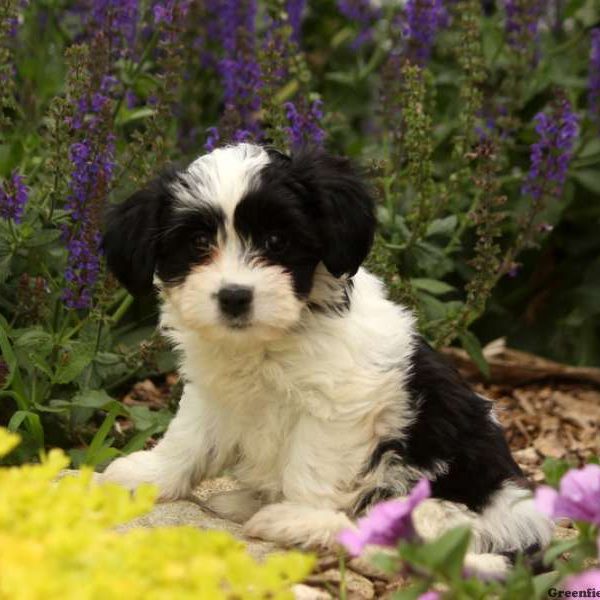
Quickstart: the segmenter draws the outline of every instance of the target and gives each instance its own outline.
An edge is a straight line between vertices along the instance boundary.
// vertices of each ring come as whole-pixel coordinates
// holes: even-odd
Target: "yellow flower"
[[[61,450],[52,450],[39,464],[0,468],[0,600],[84,600],[107,599],[182,600],[259,599],[292,599],[291,586],[308,575],[314,563],[313,557],[295,551],[274,555],[259,563],[248,554],[243,544],[225,532],[200,530],[190,527],[173,527],[131,530],[125,533],[116,532],[113,527],[148,511],[154,503],[155,491],[151,486],[141,487],[134,495],[116,485],[94,483],[91,470],[83,469],[75,475],[55,480],[69,461]],[[18,437],[0,429],[0,454],[8,452],[18,443]]]
[[[20,441],[20,437],[16,434],[7,431],[6,429],[0,428],[0,458],[4,456],[10,452],[13,448],[17,446]]]

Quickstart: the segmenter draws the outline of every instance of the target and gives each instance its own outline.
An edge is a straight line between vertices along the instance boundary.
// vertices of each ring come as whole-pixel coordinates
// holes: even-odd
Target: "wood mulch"
[[[497,416],[505,428],[507,437],[515,458],[527,476],[537,483],[543,480],[542,465],[546,458],[562,459],[579,466],[600,455],[600,369],[587,367],[581,368],[564,365],[522,352],[505,348],[501,343],[494,343],[483,350],[490,367],[490,378],[486,381],[462,350],[452,349],[444,350],[446,354],[479,393],[495,401]]]

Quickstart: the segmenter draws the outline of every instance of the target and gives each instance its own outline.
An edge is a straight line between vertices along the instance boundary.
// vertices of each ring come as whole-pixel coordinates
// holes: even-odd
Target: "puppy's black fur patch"
[[[321,260],[334,276],[339,277],[343,274],[354,275],[370,249],[375,229],[374,200],[362,179],[349,161],[313,151],[306,151],[289,157],[273,150],[268,150],[271,162],[260,173],[259,184],[243,197],[235,210],[234,226],[242,239],[246,240],[270,263],[281,264],[292,276],[296,294],[303,299],[310,294],[315,268]],[[268,238],[276,233],[285,244],[278,250],[269,249]]]
[[[221,208],[208,204],[200,204],[192,209],[173,211],[171,206],[165,213],[165,219],[160,229],[157,247],[156,264],[156,271],[160,279],[168,285],[174,285],[183,281],[193,267],[209,260],[213,249],[216,245],[218,232],[225,236],[225,217]]]
[[[164,214],[170,202],[170,191],[167,184],[176,177],[176,170],[169,170],[141,190],[136,192],[122,203],[111,208],[107,214],[105,232],[102,245],[109,268],[132,295],[145,295],[153,290],[152,282],[156,263],[157,242],[161,224],[164,220]]]
[[[382,439],[371,456],[367,469],[374,470],[386,455],[403,464],[421,469],[434,471],[441,460],[449,466],[447,472],[432,480],[432,496],[464,504],[472,510],[479,511],[483,509],[491,494],[498,490],[505,481],[523,478],[522,472],[512,457],[501,428],[493,419],[491,413],[491,402],[474,393],[450,364],[423,340],[419,339],[410,360],[410,370],[405,384],[412,404],[410,412],[416,416],[413,423],[396,438]]]

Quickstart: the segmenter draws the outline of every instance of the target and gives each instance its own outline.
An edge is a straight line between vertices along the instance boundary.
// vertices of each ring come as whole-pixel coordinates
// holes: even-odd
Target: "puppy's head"
[[[166,174],[113,209],[108,218],[104,247],[109,267],[132,294],[147,294],[155,284],[161,290],[167,306],[184,326],[211,338],[243,337],[254,340],[269,340],[280,336],[300,321],[302,310],[311,299],[316,269],[322,262],[331,280],[354,275],[370,249],[375,225],[373,201],[365,185],[347,160],[312,151],[290,156],[247,143],[216,150],[196,160],[186,169]]]

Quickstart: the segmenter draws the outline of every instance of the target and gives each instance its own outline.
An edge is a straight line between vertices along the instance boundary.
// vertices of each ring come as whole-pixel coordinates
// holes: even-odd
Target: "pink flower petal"
[[[344,529],[338,535],[338,540],[352,556],[359,556],[366,545],[366,541],[359,531],[352,529]]]
[[[567,578],[563,583],[561,587],[564,589],[573,591],[578,590],[587,590],[588,588],[595,589],[600,589],[600,569],[593,569]]]
[[[558,498],[558,492],[554,489],[548,486],[540,486],[535,492],[535,505],[538,510],[550,518],[555,518],[562,515],[556,515],[555,512],[556,503]]]
[[[431,486],[429,480],[423,478],[417,483],[411,492],[408,499],[410,504],[412,508],[416,507],[422,501],[431,496]]]

